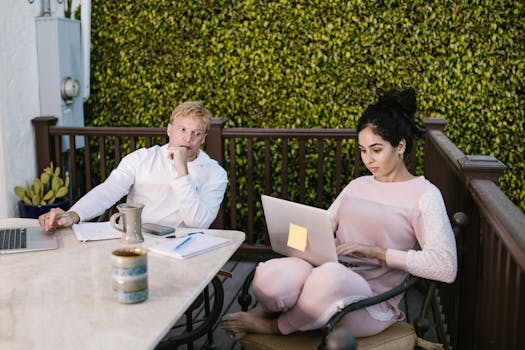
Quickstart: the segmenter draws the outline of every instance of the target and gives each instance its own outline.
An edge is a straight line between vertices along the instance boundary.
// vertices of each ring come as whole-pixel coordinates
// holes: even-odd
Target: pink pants
[[[278,319],[278,328],[282,334],[289,334],[296,331],[304,331],[322,328],[336,312],[351,303],[373,295],[368,282],[360,275],[338,263],[326,263],[318,267],[314,267],[302,259],[290,257],[273,259],[258,265],[254,278],[253,285],[254,293],[257,299],[266,310],[274,312],[282,312]],[[361,337],[376,334],[390,326],[396,319],[382,321],[372,318],[366,308],[349,313],[341,322],[339,326],[349,330],[354,337]]]

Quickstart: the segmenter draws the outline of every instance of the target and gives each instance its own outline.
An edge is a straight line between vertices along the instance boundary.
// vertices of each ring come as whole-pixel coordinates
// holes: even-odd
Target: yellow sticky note
[[[290,247],[304,252],[306,248],[307,242],[307,229],[304,227],[296,225],[291,223],[290,225],[288,238],[287,245]]]

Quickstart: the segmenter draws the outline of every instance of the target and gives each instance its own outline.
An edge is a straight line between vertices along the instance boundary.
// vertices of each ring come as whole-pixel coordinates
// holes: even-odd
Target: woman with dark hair
[[[260,306],[248,312],[239,312],[225,316],[221,326],[237,340],[248,333],[284,334],[321,328],[339,310],[350,303],[385,292],[399,284],[410,274],[421,277],[451,283],[456,278],[457,264],[455,240],[440,191],[422,176],[415,176],[408,171],[405,161],[413,146],[413,137],[421,131],[415,124],[416,96],[413,89],[392,90],[380,95],[377,103],[369,105],[358,121],[358,142],[362,160],[372,175],[359,177],[349,183],[330,207],[338,254],[359,257],[379,265],[377,269],[353,270],[340,263],[326,263],[316,267],[301,259],[292,257],[273,259],[258,265],[253,282],[253,289]],[[402,294],[383,303],[353,312],[345,316],[340,325],[356,337],[368,336],[381,332],[395,322],[404,319],[404,314],[398,307]]]

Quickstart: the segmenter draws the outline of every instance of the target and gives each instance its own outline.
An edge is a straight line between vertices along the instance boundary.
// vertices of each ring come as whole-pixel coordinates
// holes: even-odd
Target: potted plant
[[[65,210],[69,209],[69,200],[67,197],[69,186],[69,172],[66,170],[64,180],[60,175],[60,167],[54,167],[52,162],[49,167],[45,168],[41,175],[34,180],[32,184],[26,182],[26,187],[15,186],[14,191],[17,196],[21,198],[19,202],[20,217],[25,218],[37,218],[42,214],[47,212],[52,208],[59,207]]]

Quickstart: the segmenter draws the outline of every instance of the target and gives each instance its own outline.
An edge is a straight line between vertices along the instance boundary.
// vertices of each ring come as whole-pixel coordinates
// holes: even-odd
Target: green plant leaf
[[[25,195],[26,197],[26,192],[23,188],[19,186],[15,186],[14,191],[17,196],[21,198],[19,199],[24,199]]]
[[[42,200],[46,201],[50,199],[55,195],[53,190],[49,190],[42,199]]]
[[[56,193],[56,198],[60,198],[64,197],[67,193],[68,192],[68,188],[64,186],[64,187],[59,188]]]

